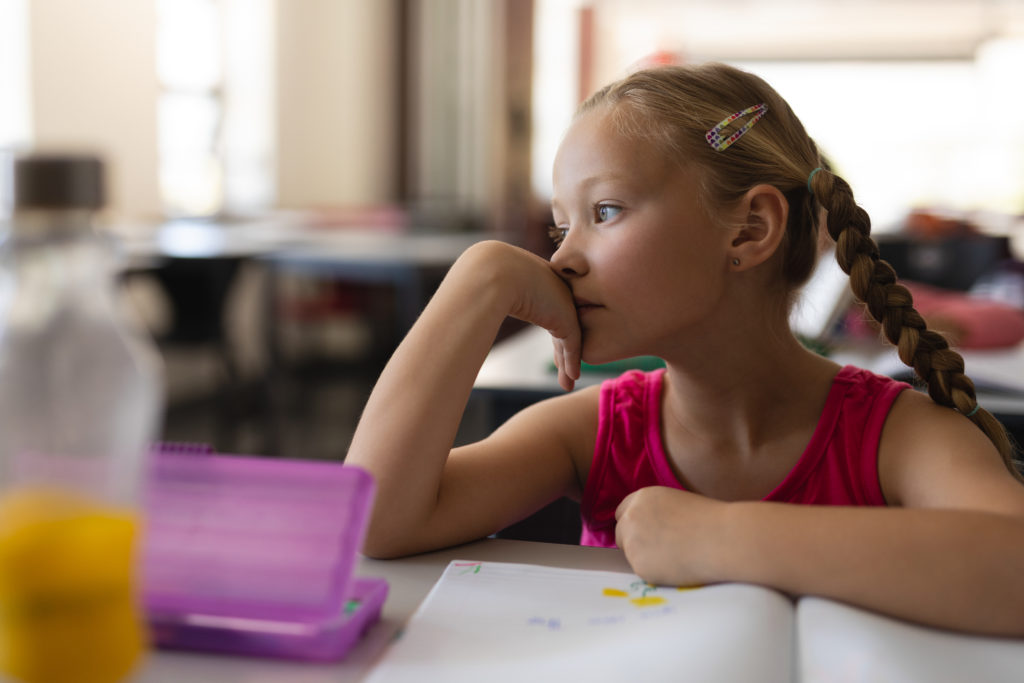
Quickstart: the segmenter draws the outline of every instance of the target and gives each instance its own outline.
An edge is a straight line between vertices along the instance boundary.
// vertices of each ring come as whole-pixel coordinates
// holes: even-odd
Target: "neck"
[[[740,323],[733,329],[719,334],[702,335],[702,343],[691,344],[666,358],[668,366],[663,403],[664,429],[673,431],[679,439],[738,454],[754,454],[765,444],[817,420],[832,380],[839,368],[836,364],[805,349],[793,336],[785,323],[766,326],[762,322]]]

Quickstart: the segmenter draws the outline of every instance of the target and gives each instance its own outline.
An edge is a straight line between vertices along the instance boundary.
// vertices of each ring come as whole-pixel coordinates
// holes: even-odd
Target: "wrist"
[[[721,502],[710,549],[707,554],[712,574],[717,581],[756,583],[761,583],[757,570],[759,565],[758,556],[759,552],[753,540],[752,525],[758,512],[758,502],[738,501],[734,502]]]
[[[477,301],[485,301],[490,310],[500,311],[503,315],[512,308],[513,294],[512,290],[513,274],[509,272],[510,251],[522,251],[509,244],[494,240],[485,240],[472,245],[460,256],[452,267],[447,279],[454,281],[463,295]]]
[[[463,252],[451,267],[438,292],[456,308],[451,313],[459,317],[473,316],[475,311],[496,319],[500,325],[511,306],[511,295],[508,275],[503,252],[512,246],[498,241],[483,241],[473,245]]]

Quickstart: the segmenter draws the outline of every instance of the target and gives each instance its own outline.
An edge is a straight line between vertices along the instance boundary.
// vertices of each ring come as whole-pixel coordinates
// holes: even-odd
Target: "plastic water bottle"
[[[140,541],[140,494],[145,456],[158,428],[163,396],[159,359],[151,342],[132,331],[120,314],[116,293],[116,261],[113,241],[94,230],[93,217],[102,204],[102,164],[96,157],[28,155],[14,160],[13,210],[0,241],[0,675],[29,683],[107,683],[125,679],[136,668],[146,640],[137,597],[136,554]]]

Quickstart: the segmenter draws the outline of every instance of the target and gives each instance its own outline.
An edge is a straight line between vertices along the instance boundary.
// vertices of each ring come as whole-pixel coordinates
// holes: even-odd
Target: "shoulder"
[[[912,387],[908,384],[850,365],[841,368],[833,378],[822,419],[826,421],[834,420],[852,435],[857,435],[856,440],[873,456],[877,453],[884,426],[887,422],[892,406],[901,394]]]
[[[877,397],[881,395],[888,396],[892,399],[903,390],[911,388],[909,384],[899,381],[887,376],[878,374],[865,369],[850,365],[842,367],[833,380],[833,384],[843,384],[849,387],[852,392],[870,397]]]
[[[998,509],[1006,501],[1015,512],[1024,512],[1024,488],[1006,468],[996,448],[984,433],[967,418],[954,410],[936,403],[927,395],[916,391],[904,391],[896,398],[885,422],[878,450],[879,475],[884,493],[890,504],[912,507],[967,507],[981,509]]]

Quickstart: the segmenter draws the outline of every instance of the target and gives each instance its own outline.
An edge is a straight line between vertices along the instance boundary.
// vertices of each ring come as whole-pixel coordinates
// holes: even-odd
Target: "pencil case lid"
[[[207,641],[211,649],[289,656],[265,640],[275,633],[298,646],[304,638],[323,638],[325,632],[343,629],[354,620],[366,625],[366,615],[355,614],[368,597],[379,611],[384,596],[362,584],[357,591],[353,576],[374,494],[374,482],[366,471],[339,463],[218,454],[205,447],[162,444],[152,450],[145,506],[146,516],[141,568],[143,604],[159,645],[196,647]],[[239,645],[237,633],[247,631],[263,633],[261,646]]]

